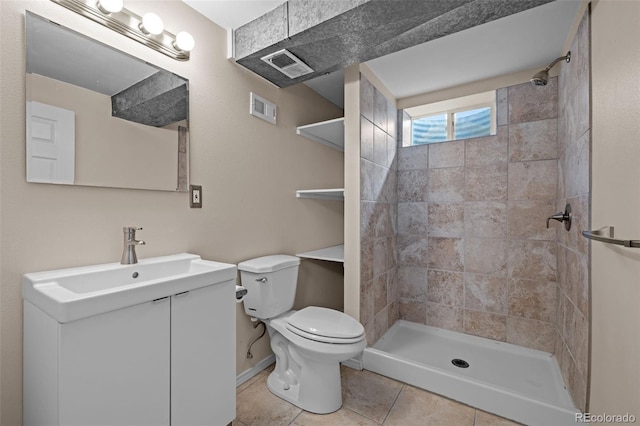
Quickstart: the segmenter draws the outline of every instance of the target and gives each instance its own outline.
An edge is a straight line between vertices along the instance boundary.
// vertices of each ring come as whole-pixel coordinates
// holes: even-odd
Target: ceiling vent
[[[268,55],[261,58],[261,60],[267,63],[287,76],[292,79],[314,72],[312,68],[311,68],[300,59],[287,50],[283,49]]]

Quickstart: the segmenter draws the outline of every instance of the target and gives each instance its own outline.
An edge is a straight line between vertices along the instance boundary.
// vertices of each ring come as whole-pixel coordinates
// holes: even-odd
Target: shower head
[[[534,85],[539,86],[543,86],[547,84],[549,76],[549,70],[557,63],[562,60],[564,60],[569,64],[571,57],[571,52],[569,51],[567,55],[557,58],[545,69],[540,71],[533,76],[530,80]]]

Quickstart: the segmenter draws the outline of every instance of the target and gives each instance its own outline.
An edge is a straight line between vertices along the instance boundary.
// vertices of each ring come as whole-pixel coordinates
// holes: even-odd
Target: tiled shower
[[[585,411],[587,398],[589,309],[588,244],[579,232],[589,229],[589,148],[590,144],[589,89],[589,22],[586,14],[571,47],[571,62],[562,66],[561,74],[542,87],[528,83],[497,89],[497,134],[493,136],[401,148],[402,132],[406,132],[408,116],[396,122],[397,110],[365,77],[361,77],[361,283],[360,313],[370,345],[379,339],[398,318],[554,353],[577,408]],[[547,230],[546,217],[563,210],[567,201],[573,206],[574,223],[570,232],[553,220]]]

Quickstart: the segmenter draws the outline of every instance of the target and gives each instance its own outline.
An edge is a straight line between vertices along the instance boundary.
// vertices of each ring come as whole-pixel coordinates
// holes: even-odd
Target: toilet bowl
[[[361,353],[366,345],[364,328],[359,322],[344,313],[331,309],[319,307],[307,307],[298,311],[291,310],[295,296],[299,259],[292,256],[274,255],[239,263],[242,284],[249,291],[243,302],[246,314],[259,319],[266,323],[272,349],[276,357],[276,367],[267,380],[268,389],[276,395],[307,411],[322,414],[334,412],[342,406],[340,363]]]

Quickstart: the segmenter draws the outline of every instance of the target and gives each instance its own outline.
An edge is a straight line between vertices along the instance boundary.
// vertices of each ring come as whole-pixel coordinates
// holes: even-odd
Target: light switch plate
[[[190,185],[190,207],[193,208],[201,208],[202,206],[202,186],[198,185]]]

